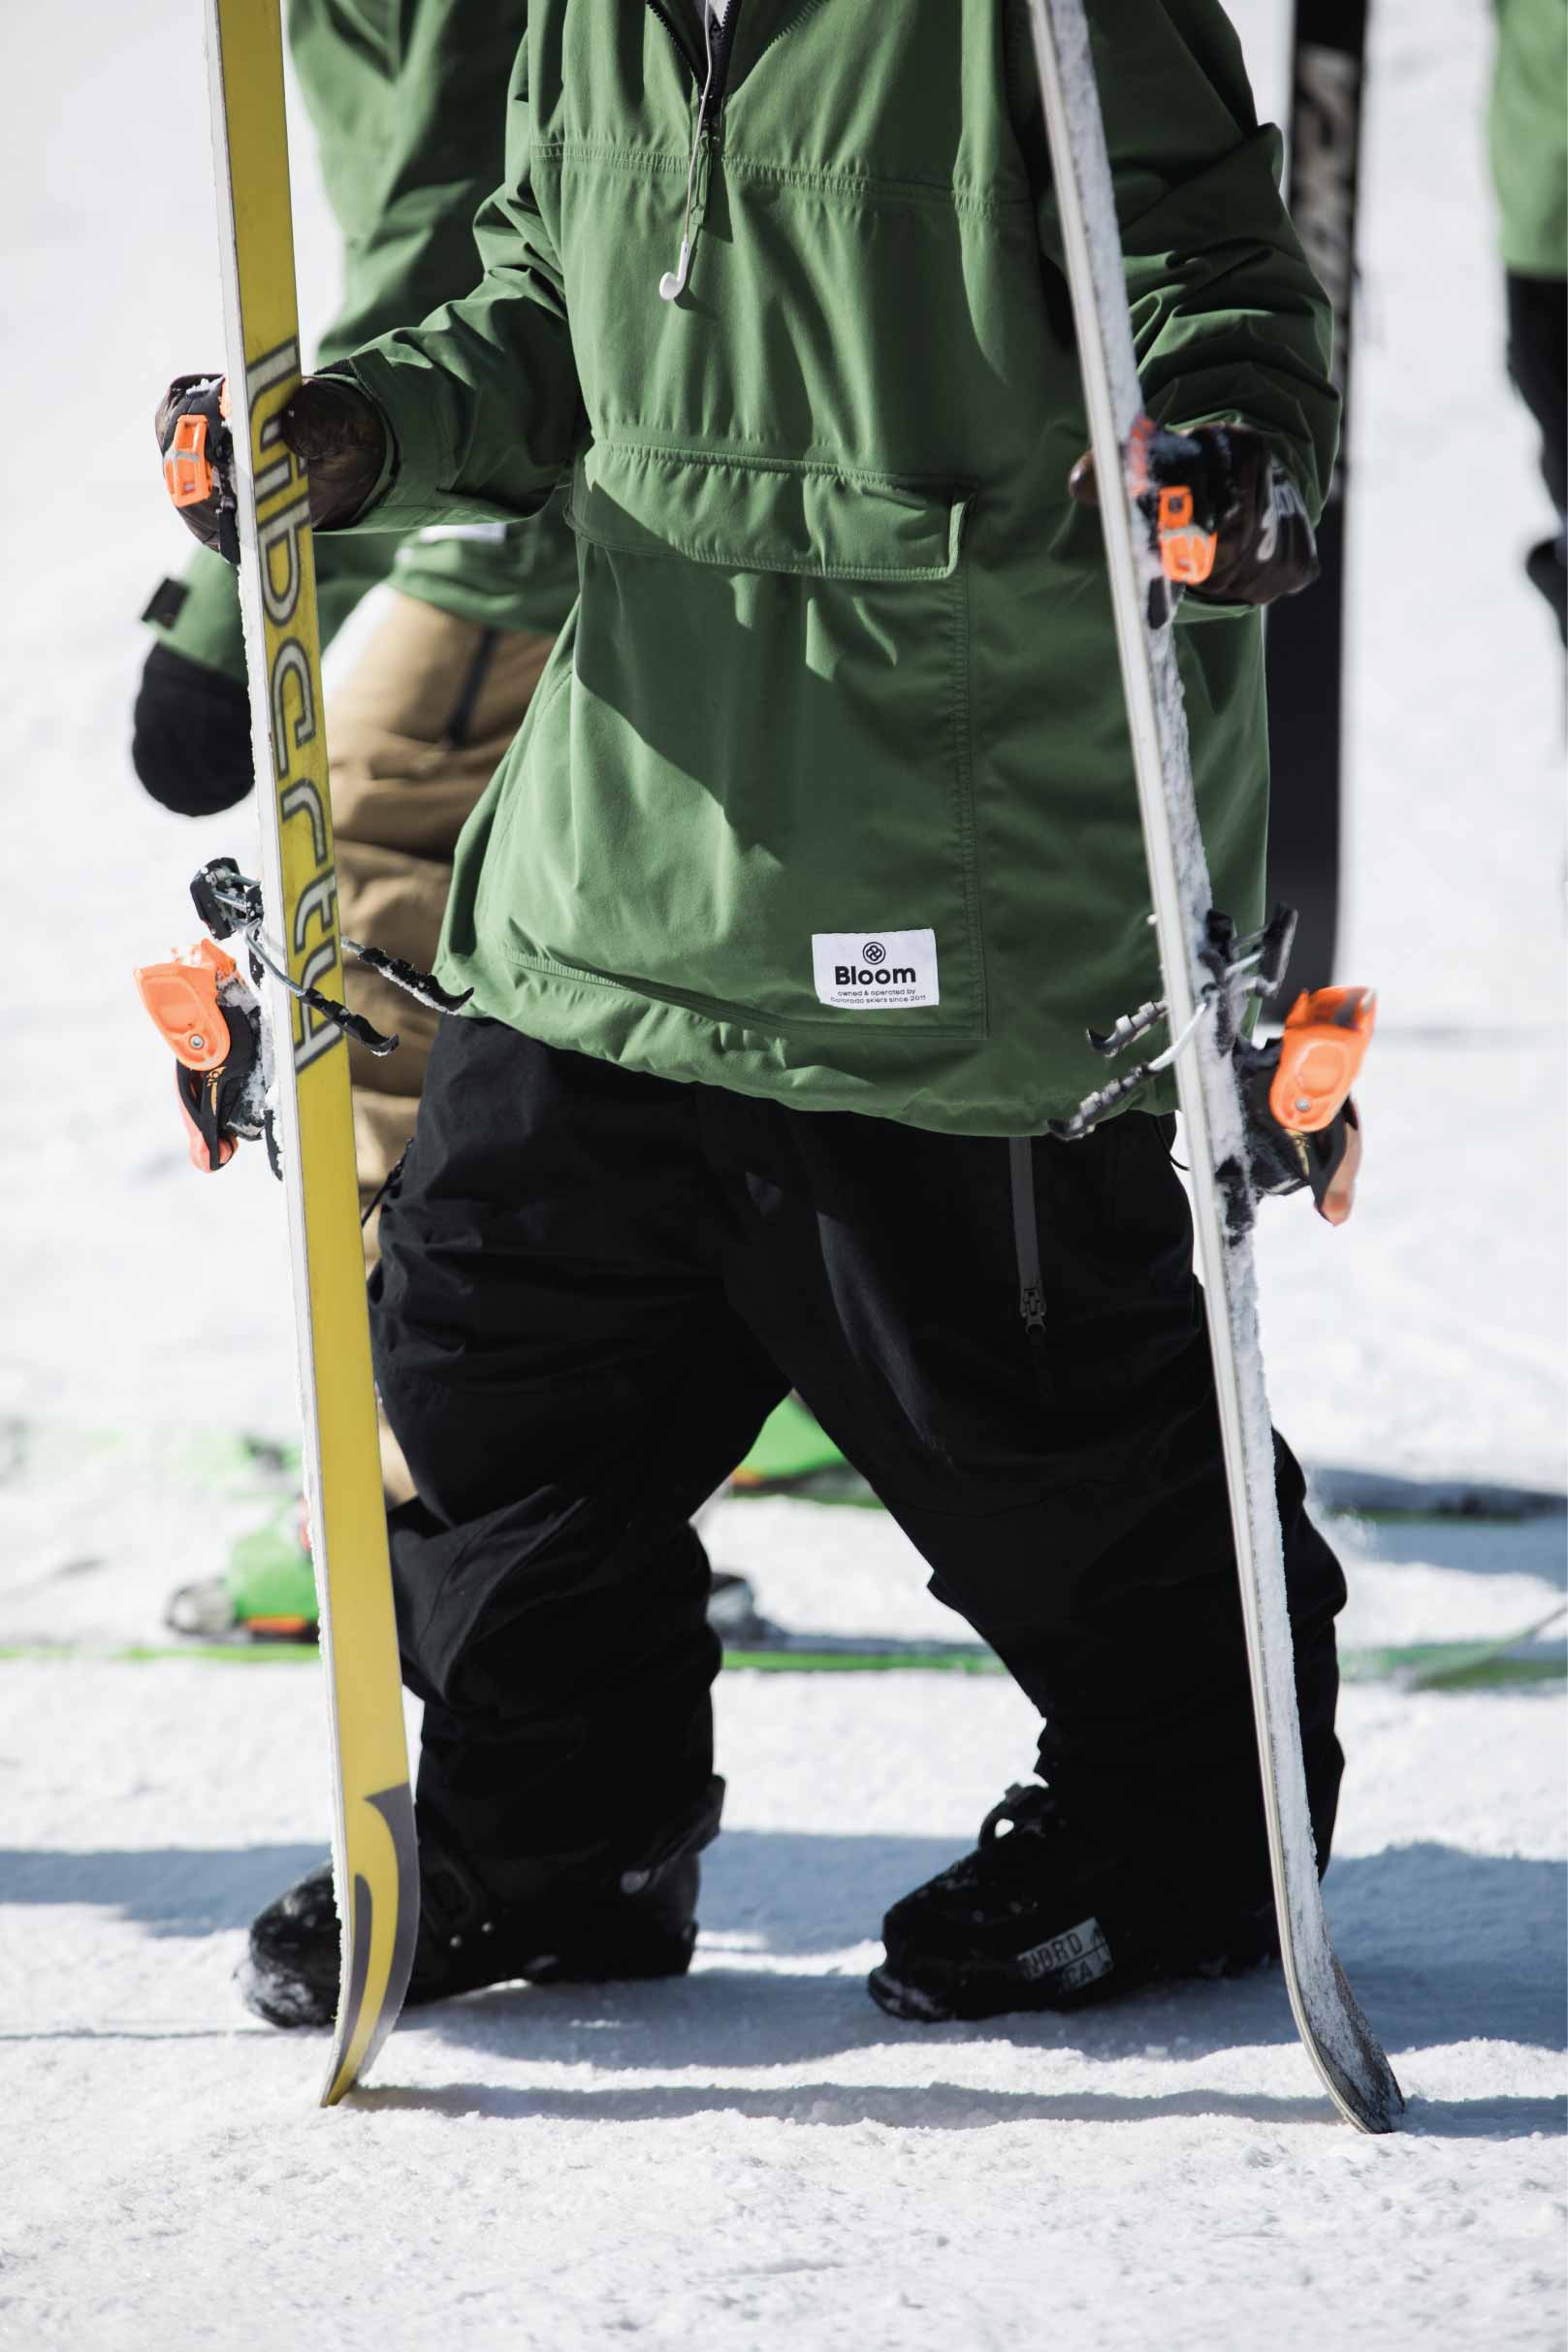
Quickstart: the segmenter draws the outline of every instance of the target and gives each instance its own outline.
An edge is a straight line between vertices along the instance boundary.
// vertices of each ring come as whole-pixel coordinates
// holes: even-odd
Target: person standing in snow
[[[411,1152],[387,1195],[371,1305],[378,1384],[419,1493],[391,1522],[404,1675],[426,1704],[418,1791],[422,1907],[411,2001],[506,1980],[675,1974],[690,1957],[700,1852],[718,1830],[703,1564],[687,1521],[792,1384],[926,1556],[935,1591],[993,1645],[1043,1716],[1037,1783],[1008,1792],[972,1853],[892,1909],[873,1993],[919,2019],[1074,2003],[1167,1974],[1258,1961],[1274,1941],[1268,1863],[1219,1431],[1167,1094],[1069,1144],[1040,1139],[1100,1078],[1083,1033],[1158,990],[1144,864],[1098,520],[1068,489],[1087,433],[1022,0],[622,5],[536,0],[511,82],[506,175],[476,226],[487,274],[470,297],[307,379],[285,415],[320,527],[396,530],[528,516],[567,478],[582,587],[524,728],[462,837],[438,971],[472,1006],[439,1026]],[[1260,605],[1304,583],[1336,430],[1328,307],[1279,203],[1279,137],[1257,123],[1237,42],[1216,0],[1090,1],[1145,395],[1156,419],[1199,433],[1222,495],[1218,563],[1180,627],[1197,783],[1219,903],[1244,926],[1261,918],[1267,792]],[[1319,1861],[1327,1862],[1340,1778],[1333,1623],[1345,1587],[1282,1442],[1277,1482]],[[318,1872],[267,1910],[251,1930],[249,1996],[275,2022],[326,2022],[338,1992],[330,1873]]]

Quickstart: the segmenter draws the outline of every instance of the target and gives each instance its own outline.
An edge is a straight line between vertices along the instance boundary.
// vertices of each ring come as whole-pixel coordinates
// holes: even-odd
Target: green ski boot
[[[165,1613],[165,1623],[176,1632],[200,1640],[314,1641],[319,1633],[318,1604],[311,1558],[304,1539],[303,1500],[295,1496],[275,1510],[265,1525],[237,1539],[225,1573],[179,1588],[172,1596]]]

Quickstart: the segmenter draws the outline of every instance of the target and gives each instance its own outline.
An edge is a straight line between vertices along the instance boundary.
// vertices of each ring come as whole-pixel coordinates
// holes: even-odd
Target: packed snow
[[[1332,1235],[1294,1202],[1269,1212],[1261,1248],[1264,1334],[1277,1416],[1312,1467],[1350,1571],[1349,1653],[1497,1641],[1545,1679],[1468,1691],[1358,1680],[1341,1714],[1350,1768],[1327,1903],[1341,1959],[1412,2100],[1404,2133],[1374,2143],[1336,2122],[1296,2042],[1279,1977],[1159,1990],[1081,2015],[923,2030],[887,2020],[862,1990],[883,1906],[957,1853],[1033,1749],[1029,1707],[1005,1680],[920,1674],[726,1674],[718,1694],[727,1829],[707,1861],[697,1965],[683,1983],[486,1993],[409,2019],[348,2104],[317,2110],[325,2038],[275,2036],[238,2008],[229,1981],[248,1917],[325,1847],[326,1732],[313,1666],[116,1659],[283,1497],[278,1471],[226,1438],[293,1434],[292,1354],[279,1196],[254,1153],[210,1184],[188,1170],[168,1067],[127,974],[191,935],[185,877],[220,849],[248,855],[248,816],[185,825],[142,798],[124,754],[144,599],[183,552],[154,467],[149,409],[166,377],[218,352],[203,72],[194,13],[155,0],[31,13],[14,47],[8,262],[13,348],[35,356],[0,380],[15,467],[8,600],[5,1069],[6,1324],[0,1338],[0,2341],[30,2347],[547,2348],[670,2340],[720,2352],[932,2352],[1029,2345],[1225,2352],[1268,2339],[1396,2351],[1560,2345],[1563,2332],[1565,1892],[1560,1610],[1564,1599],[1561,678],[1549,621],[1519,569],[1543,522],[1528,424],[1507,391],[1481,130],[1488,14],[1466,0],[1378,0],[1371,69],[1357,422],[1349,977],[1380,986],[1383,1022],[1362,1093],[1370,1157],[1356,1220]],[[962,1639],[896,1529],[878,1513],[777,1499],[720,1505],[710,1540],[782,1626],[822,1638]],[[305,318],[331,308],[333,242],[301,136],[296,149]],[[1285,0],[1235,6],[1265,110],[1282,111]]]

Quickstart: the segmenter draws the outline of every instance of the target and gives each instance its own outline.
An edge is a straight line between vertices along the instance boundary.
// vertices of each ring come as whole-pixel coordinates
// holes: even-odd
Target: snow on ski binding
[[[260,989],[265,971],[322,1020],[379,1058],[392,1054],[400,1041],[309,983],[297,982],[264,934],[261,885],[240,873],[232,857],[218,857],[201,868],[191,883],[192,903],[211,937],[163,963],[135,969],[134,976],[145,1007],[177,1059],[176,1085],[188,1131],[191,1163],[204,1172],[215,1172],[229,1163],[240,1142],[265,1136],[272,1172],[281,1178],[281,1162],[270,1101],[272,1047]],[[472,990],[454,993],[403,959],[344,937],[343,950],[436,1013],[455,1012],[467,1002]],[[220,944],[240,935],[250,951],[248,981]]]

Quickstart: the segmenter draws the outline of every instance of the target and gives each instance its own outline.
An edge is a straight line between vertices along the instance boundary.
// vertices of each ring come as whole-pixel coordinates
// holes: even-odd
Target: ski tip
[[[345,1824],[347,1853],[335,1853],[335,1887],[342,1934],[339,2003],[331,2056],[319,2104],[334,2107],[368,2072],[400,2014],[411,1973],[419,1914],[419,1877],[412,1793],[406,1780],[369,1793],[350,1809]]]
[[[1346,2118],[1360,2131],[1371,2136],[1385,2136],[1398,2132],[1406,2107],[1405,2097],[1388,2062],[1379,2052],[1380,2066],[1358,2082],[1343,2078],[1331,2085],[1335,2102]]]
[[[1307,2036],[1307,2046],[1333,2099],[1344,2117],[1364,2133],[1379,2137],[1398,2131],[1406,2106],[1405,2097],[1374,2031],[1361,2011],[1335,1955],[1331,1969],[1338,1997],[1338,2049],[1329,2049],[1317,2032]]]

